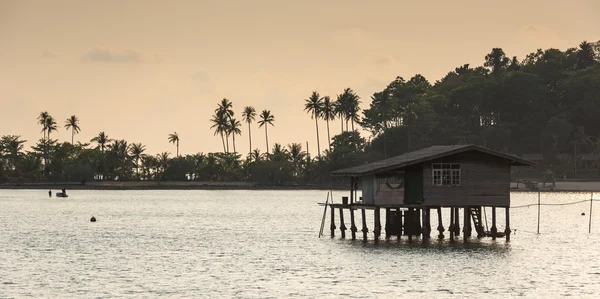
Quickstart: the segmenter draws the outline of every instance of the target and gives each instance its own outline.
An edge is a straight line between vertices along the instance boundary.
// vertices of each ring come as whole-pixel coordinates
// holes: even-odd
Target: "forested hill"
[[[433,144],[473,143],[493,149],[517,154],[540,153],[552,158],[553,153],[573,153],[574,144],[578,144],[582,153],[600,150],[600,97],[600,68],[599,57],[600,43],[582,42],[578,47],[563,51],[556,49],[537,50],[523,59],[511,57],[500,48],[494,48],[485,58],[483,66],[473,67],[467,64],[456,68],[441,79],[432,84],[419,74],[407,80],[400,77],[390,83],[386,89],[373,95],[370,108],[364,111],[363,126],[377,136],[371,145],[379,152],[383,152],[384,137],[382,133],[386,131],[388,156]]]

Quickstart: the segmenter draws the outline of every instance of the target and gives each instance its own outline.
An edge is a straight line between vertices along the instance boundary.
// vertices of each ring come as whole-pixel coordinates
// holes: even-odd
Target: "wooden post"
[[[416,228],[415,235],[417,236],[421,234],[422,233],[422,229],[421,218],[424,218],[422,217],[421,216],[421,209],[417,208],[416,211],[415,216],[415,224]]]
[[[538,190],[538,236],[540,233],[540,193]]]
[[[362,220],[362,230],[361,230],[363,234],[363,240],[367,240],[367,236],[368,230],[366,219],[366,213],[364,207],[362,210],[361,208]]]
[[[443,226],[442,218],[442,214],[441,207],[439,207],[437,208],[438,220],[438,225],[437,229],[439,233],[438,238],[439,239],[444,239],[444,234],[443,234],[445,230]]]
[[[510,236],[511,232],[510,227],[510,208],[508,207],[505,208],[506,218],[506,223],[505,234],[506,242],[509,242],[510,240]]]
[[[330,209],[331,213],[331,217],[330,217],[331,222],[330,226],[331,234],[331,238],[335,237],[335,231],[336,227],[335,222],[335,208],[331,207]]]
[[[462,228],[463,236],[463,240],[464,242],[468,242],[470,237],[471,237],[471,222],[470,224],[471,219],[470,215],[470,211],[468,207],[464,207],[463,210],[463,230]]]
[[[380,236],[381,232],[380,215],[380,209],[379,207],[375,207],[374,210],[374,231],[375,240],[378,240]]]
[[[497,236],[496,216],[496,207],[492,207],[492,226],[491,228],[492,240],[496,240]]]
[[[351,232],[352,240],[355,240],[356,238],[357,227],[356,227],[355,223],[354,210],[353,208],[349,208],[351,221]]]
[[[460,209],[461,208],[457,207],[455,209],[455,236],[457,236],[457,238],[460,234],[460,216],[459,218]]]
[[[340,214],[340,224],[341,238],[345,238],[345,234],[346,228],[344,222],[343,208],[342,206],[339,210]]]
[[[455,226],[454,221],[455,223],[455,216],[454,209],[452,206],[450,209],[450,224],[449,229],[450,237],[450,241],[454,241],[454,231]]]
[[[412,237],[414,233],[414,225],[413,216],[414,210],[413,208],[409,208],[407,212],[406,210],[405,217],[405,234],[408,235],[408,241],[412,243]]]
[[[399,223],[398,232],[398,236],[397,234],[398,239],[401,239],[401,237],[405,229],[405,226],[403,222],[404,220],[404,215],[405,215],[404,211],[400,210],[400,208],[398,208],[397,211],[398,214],[397,215]]]
[[[592,216],[593,202],[593,191],[591,194],[590,203],[589,220],[589,225],[588,232],[591,233]]]
[[[428,223],[430,219],[429,216],[429,208],[423,208],[422,211],[422,237],[423,241],[427,241],[430,237],[430,224]]]
[[[390,218],[391,211],[390,213],[390,208],[386,208],[386,216],[385,214],[386,220],[385,229],[386,235],[386,239],[389,239],[390,237],[391,227],[390,222],[391,216]]]

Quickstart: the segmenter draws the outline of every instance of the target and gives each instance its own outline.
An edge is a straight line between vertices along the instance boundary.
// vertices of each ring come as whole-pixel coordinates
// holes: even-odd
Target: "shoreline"
[[[71,190],[328,190],[347,191],[349,187],[344,184],[318,184],[296,185],[263,185],[250,182],[222,182],[200,181],[94,181],[83,184],[76,182],[39,182],[17,183],[6,183],[0,184],[0,190],[7,189],[35,189],[58,190],[63,188]],[[510,187],[510,192],[600,192],[600,181],[557,181],[553,189],[550,189],[551,184],[546,184],[546,188],[540,182],[538,185],[539,190],[534,190],[527,188],[522,182],[517,189],[517,182],[511,182]]]
[[[337,184],[333,185],[322,184],[306,185],[264,185],[246,182],[228,182],[166,181],[159,182],[153,181],[129,181],[125,182],[109,181],[96,181],[83,184],[75,182],[59,182],[21,183],[8,183],[0,184],[0,189],[34,189],[59,190],[63,188],[70,190],[346,190],[345,186]]]

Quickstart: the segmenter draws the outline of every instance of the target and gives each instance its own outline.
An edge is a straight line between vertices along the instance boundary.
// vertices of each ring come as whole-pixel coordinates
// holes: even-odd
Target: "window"
[[[454,163],[433,163],[432,166],[432,170],[433,186],[456,186],[460,185],[461,179],[460,164]]]

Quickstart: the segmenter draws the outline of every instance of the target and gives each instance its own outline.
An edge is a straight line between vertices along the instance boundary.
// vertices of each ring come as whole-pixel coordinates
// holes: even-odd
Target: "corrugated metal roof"
[[[473,145],[448,145],[446,146],[433,146],[394,157],[379,161],[349,168],[334,171],[330,174],[337,176],[359,176],[383,172],[416,164],[468,151],[473,150],[508,160],[512,161],[515,166],[530,166],[536,164],[532,162],[515,156],[495,151]]]

